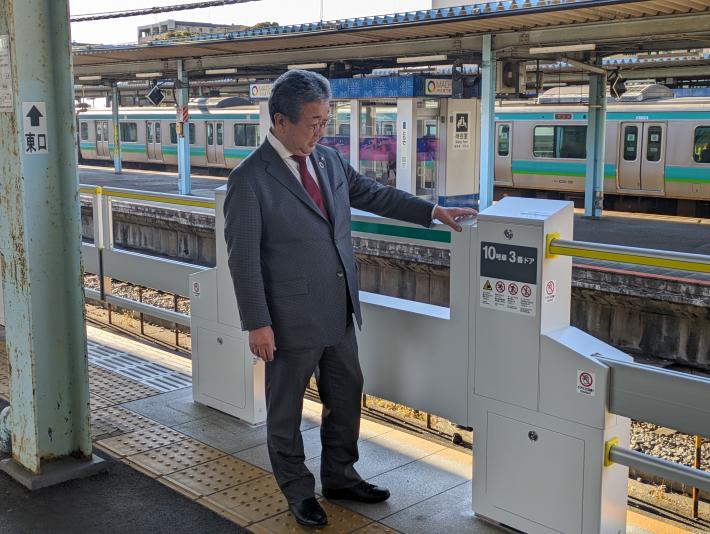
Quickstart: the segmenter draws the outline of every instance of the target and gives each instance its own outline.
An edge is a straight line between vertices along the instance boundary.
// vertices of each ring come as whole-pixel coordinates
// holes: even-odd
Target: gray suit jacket
[[[230,174],[225,203],[225,234],[231,275],[234,283],[243,330],[251,330],[270,325],[274,329],[276,349],[301,349],[335,345],[344,337],[349,296],[358,325],[362,323],[358,295],[357,269],[351,241],[351,206],[384,216],[427,226],[431,224],[432,203],[391,187],[384,186],[358,173],[334,149],[318,145],[311,156],[331,222],[326,219],[269,142],[265,142]]]

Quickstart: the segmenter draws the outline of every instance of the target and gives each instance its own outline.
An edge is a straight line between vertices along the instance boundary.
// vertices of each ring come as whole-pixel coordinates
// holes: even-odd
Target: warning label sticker
[[[595,378],[595,374],[586,371],[578,370],[577,369],[576,391],[580,394],[591,396],[595,396],[596,385]]]
[[[551,303],[555,301],[557,292],[556,280],[550,280],[544,283],[544,288],[545,292],[544,297],[544,303]]]
[[[537,285],[533,284],[489,277],[481,277],[480,298],[480,302],[481,306],[502,311],[534,317],[536,312]]]

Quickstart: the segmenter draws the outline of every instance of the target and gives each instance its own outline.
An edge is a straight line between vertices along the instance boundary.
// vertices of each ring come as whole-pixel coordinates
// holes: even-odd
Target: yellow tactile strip
[[[121,434],[126,434],[141,429],[157,425],[156,422],[124,408],[117,406],[112,406],[94,410],[91,412],[91,425],[92,437],[95,441]]]
[[[97,447],[119,458],[124,462],[193,499],[239,525],[248,526],[254,532],[311,532],[299,527],[287,511],[287,504],[271,474],[129,410],[115,405],[159,394],[157,390],[97,367],[89,365],[92,435]],[[330,525],[321,532],[358,532],[364,534],[395,533],[396,531],[337,505],[324,501],[323,506],[328,512]],[[0,341],[0,396],[9,397],[9,379],[4,344]]]
[[[173,473],[162,478],[161,481],[167,485],[186,495],[195,499],[215,493],[265,475],[266,471],[231,456],[227,456],[180,471]]]
[[[328,526],[318,532],[343,534],[348,533],[355,532],[371,523],[372,520],[336,504],[323,500],[321,504],[325,510],[328,516]],[[255,534],[270,534],[311,533],[313,530],[302,527],[296,523],[290,512],[285,512],[258,523],[249,526],[249,529]]]
[[[89,368],[89,379],[90,391],[113,404],[119,404],[152,396],[159,394],[159,390],[139,383],[135,381],[118,375],[109,371],[90,365]]]
[[[123,461],[150,476],[159,476],[166,475],[212,461],[227,454],[193,439],[187,439],[177,443],[135,455],[126,457]]]
[[[288,505],[275,480],[273,475],[267,475],[211,495],[200,500],[205,506],[234,522],[242,526],[246,526],[284,512],[288,510]]]
[[[96,444],[104,450],[119,457],[129,456],[168,445],[187,439],[187,436],[157,423],[153,426],[144,428],[122,435],[100,440]]]

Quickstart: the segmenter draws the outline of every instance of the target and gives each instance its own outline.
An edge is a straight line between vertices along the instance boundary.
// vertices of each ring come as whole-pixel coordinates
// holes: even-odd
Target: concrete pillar
[[[12,441],[12,458],[0,462],[0,468],[31,489],[86,475],[96,470],[97,463],[92,458],[90,426],[88,374],[80,258],[81,237],[71,59],[67,0],[0,0],[0,77],[10,77],[10,89],[0,89],[0,127],[4,138],[0,145],[0,191],[0,252],[2,256],[7,348],[10,365],[10,426]]]
[[[119,118],[120,97],[117,85],[114,81],[112,85],[112,112],[113,134],[113,146],[114,144],[113,153],[115,174],[121,174],[122,170],[120,137]]]
[[[485,34],[482,39],[481,92],[481,125],[480,148],[480,170],[479,209],[482,210],[492,205],[493,200],[495,129],[496,67],[496,61],[494,49],[494,36]]]
[[[189,126],[189,122],[183,123],[183,132],[177,138],[178,158],[179,193],[183,195],[191,195],[191,189],[190,143]],[[189,101],[188,76],[184,69],[183,60],[177,59],[177,66],[178,70],[177,75],[178,80],[177,95],[177,105],[180,107],[188,107]]]
[[[585,217],[601,218],[603,209],[604,161],[604,154],[606,115],[606,76],[602,74],[591,73],[589,79],[589,104],[587,136],[586,140],[587,158],[585,185]]]

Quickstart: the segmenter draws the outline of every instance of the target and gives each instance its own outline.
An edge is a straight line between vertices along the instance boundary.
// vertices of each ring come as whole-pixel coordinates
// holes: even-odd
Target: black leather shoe
[[[328,521],[326,513],[314,497],[312,497],[295,504],[289,504],[289,508],[296,521],[301,525],[309,527],[319,528],[327,525]]]
[[[356,485],[352,487],[340,489],[329,489],[323,488],[323,494],[327,499],[341,500],[351,500],[366,503],[378,503],[387,500],[390,496],[389,490],[376,486],[365,481],[361,481]]]

